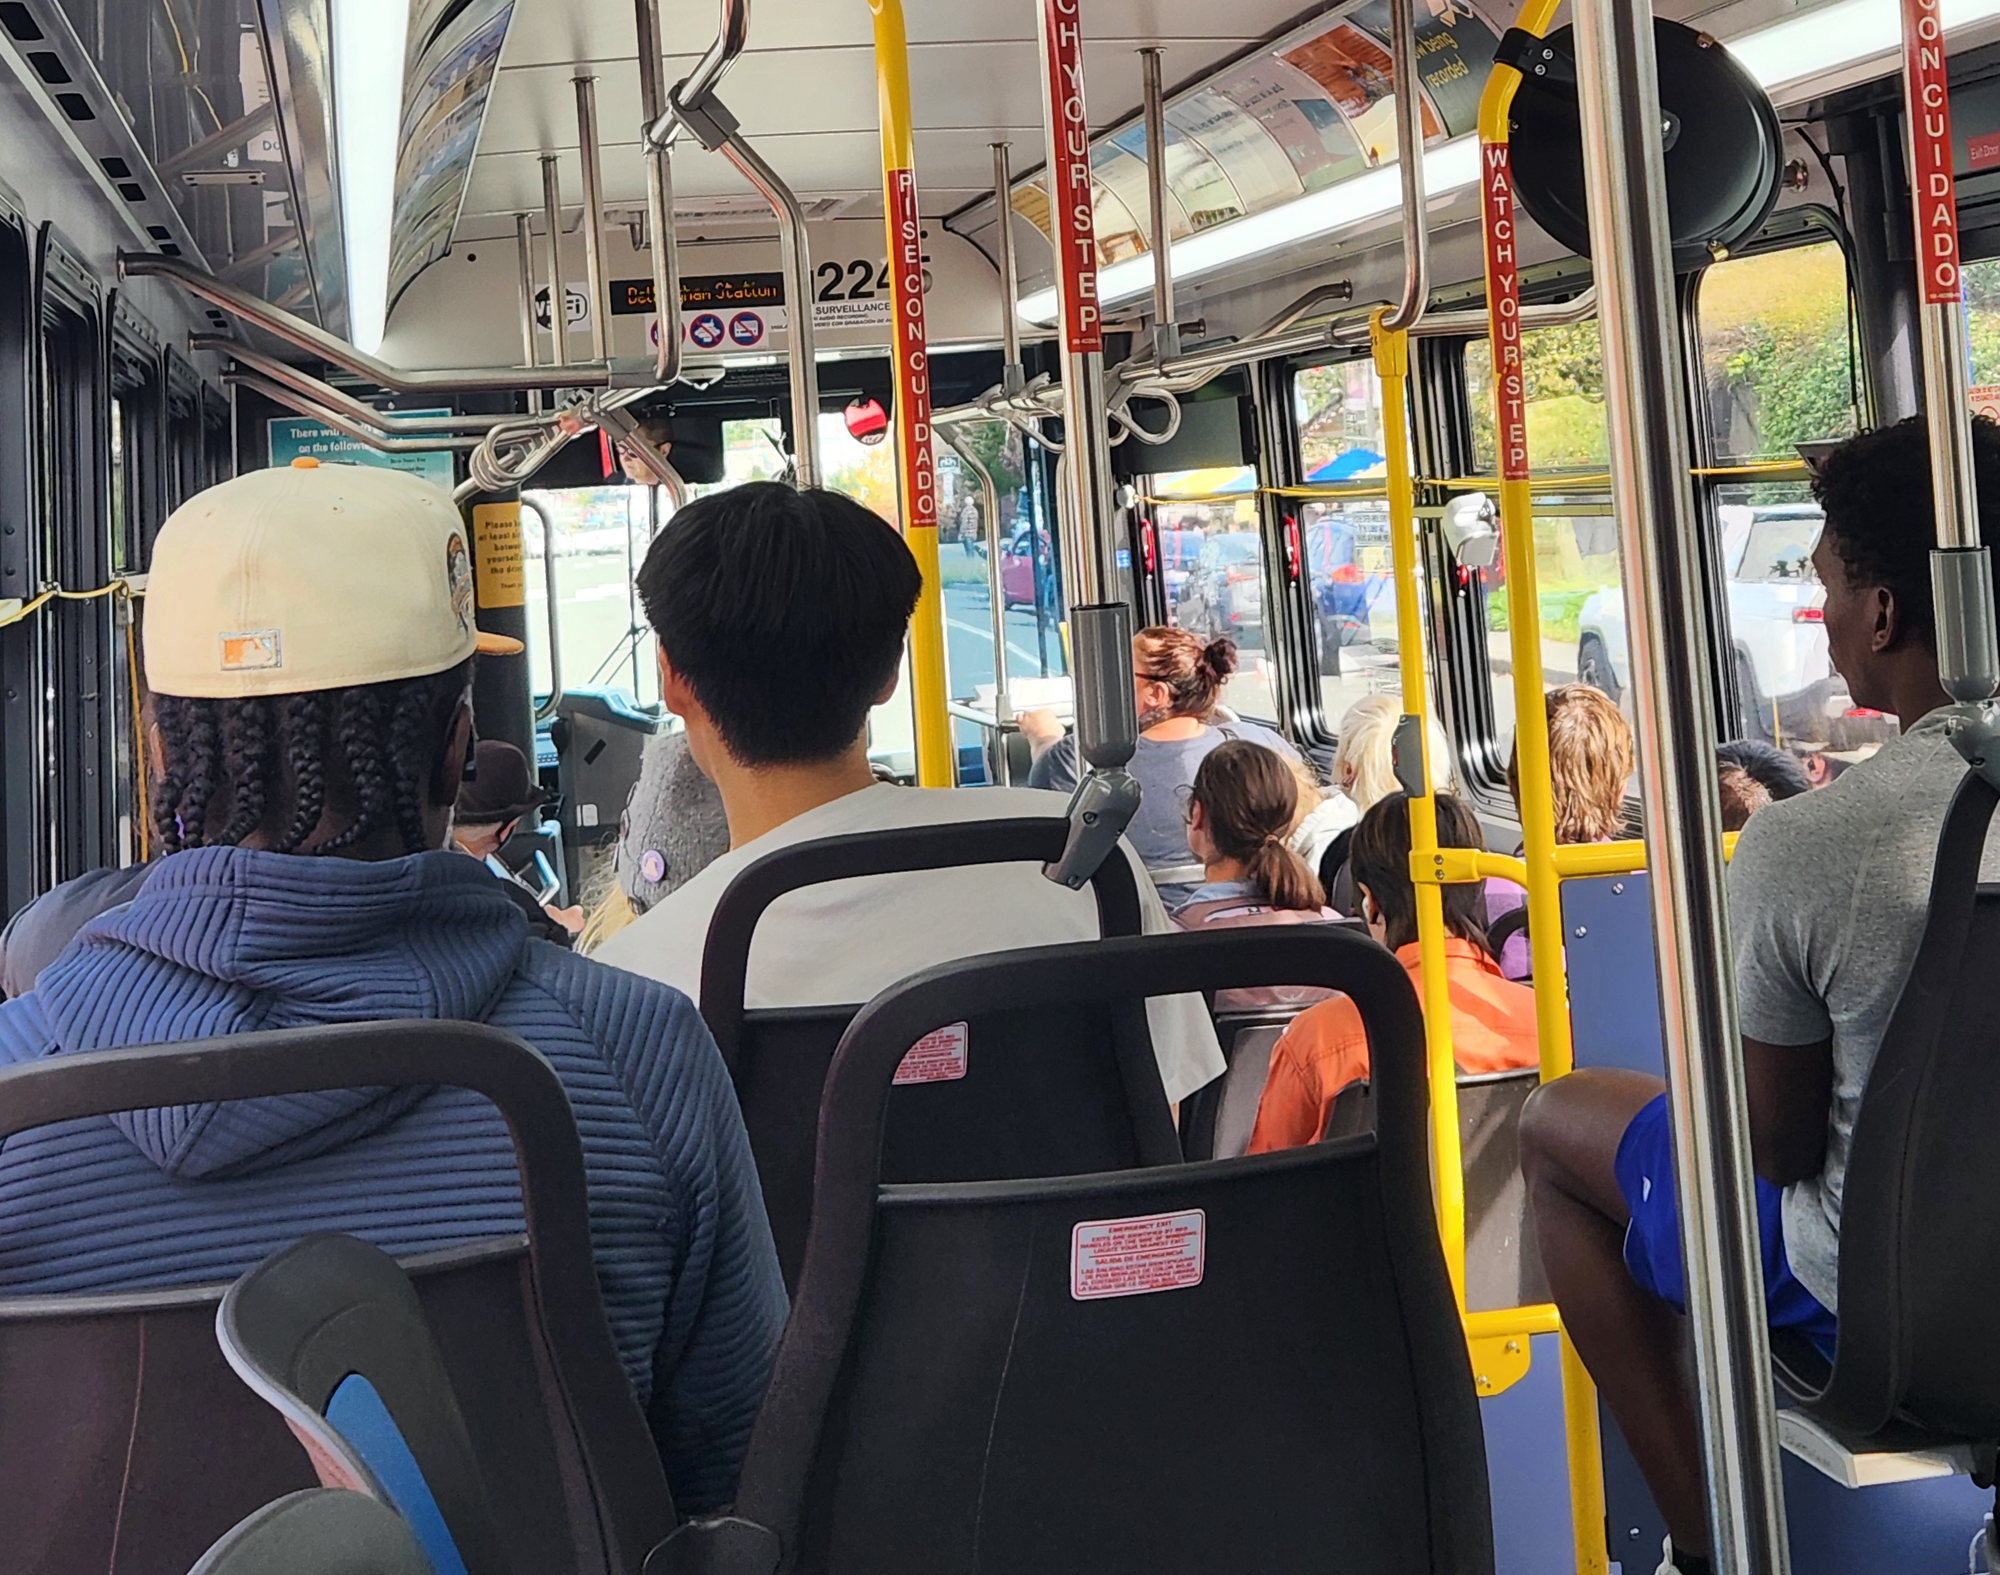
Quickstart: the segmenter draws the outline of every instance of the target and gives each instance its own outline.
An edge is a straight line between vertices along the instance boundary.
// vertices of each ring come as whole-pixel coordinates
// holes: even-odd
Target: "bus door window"
[[[1895,719],[1857,709],[1829,660],[1818,585],[1809,559],[1823,519],[1803,476],[1729,476],[1728,469],[1797,461],[1797,443],[1843,438],[1857,431],[1858,415],[1845,256],[1837,242],[1826,240],[1724,261],[1703,272],[1697,300],[1704,411],[1715,475],[1702,477],[1715,524],[1728,625],[1727,652],[1736,713],[1723,719],[1723,734],[1775,743],[1808,760],[1827,755],[1839,766],[1867,755],[1895,731]]]
[[[1529,452],[1536,488],[1533,521],[1544,689],[1583,681],[1611,696],[1631,716],[1622,557],[1608,491],[1608,438],[1598,324],[1594,320],[1533,330],[1522,336]],[[1509,616],[1511,603],[1503,559],[1482,573],[1486,589],[1487,652],[1499,759],[1511,753],[1515,715]],[[1495,462],[1490,345],[1481,338],[1467,344],[1463,361],[1479,474],[1492,475]]]
[[[1268,721],[1278,716],[1264,644],[1267,612],[1262,543],[1258,525],[1257,472],[1250,466],[1216,466],[1144,477],[1140,485],[1149,503],[1170,624],[1210,640],[1225,636],[1236,643],[1239,667],[1223,687],[1222,702],[1240,715]]]
[[[1334,728],[1354,703],[1373,694],[1401,694],[1396,598],[1386,486],[1387,462],[1379,381],[1368,358],[1298,369],[1292,387],[1303,485],[1338,490],[1336,497],[1285,499],[1287,516],[1296,522],[1303,570],[1309,575],[1314,636],[1325,719]]]

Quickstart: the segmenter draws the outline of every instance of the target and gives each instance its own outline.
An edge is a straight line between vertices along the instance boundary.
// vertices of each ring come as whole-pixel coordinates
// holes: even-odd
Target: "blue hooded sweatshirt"
[[[162,861],[128,903],[91,921],[23,998],[0,1006],[0,1067],[52,1055],[260,1030],[394,1018],[467,1019],[508,1029],[547,1056],[568,1092],[582,1134],[595,1262],[620,1358],[649,1419],[683,1514],[729,1502],[787,1306],[751,1153],[727,1072],[698,1012],[675,990],[527,939],[525,920],[478,862],[447,851],[375,863],[219,848],[188,851]],[[0,1291],[58,1293],[225,1282],[308,1231],[345,1230],[399,1256],[524,1231],[514,1151],[496,1110],[462,1089],[374,1089],[190,1106],[72,1122],[21,1134],[0,1145]]]

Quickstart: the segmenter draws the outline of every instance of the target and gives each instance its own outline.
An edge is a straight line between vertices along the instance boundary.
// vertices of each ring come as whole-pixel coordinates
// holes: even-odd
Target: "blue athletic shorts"
[[[1634,1281],[1648,1293],[1685,1311],[1685,1286],[1666,1095],[1662,1094],[1642,1108],[1626,1127],[1615,1158],[1615,1176],[1631,1215],[1624,1246],[1624,1260]],[[1807,1336],[1831,1359],[1837,1319],[1793,1274],[1786,1259],[1782,1235],[1781,1189],[1758,1178],[1755,1185],[1768,1323],[1771,1328],[1795,1330]]]

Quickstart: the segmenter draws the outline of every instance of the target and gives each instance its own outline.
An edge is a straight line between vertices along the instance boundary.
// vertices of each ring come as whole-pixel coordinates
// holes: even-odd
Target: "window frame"
[[[1688,406],[1698,546],[1710,636],[1711,696],[1715,706],[1718,742],[1735,737],[1744,710],[1727,599],[1728,575],[1721,548],[1720,491],[1755,474],[1749,462],[1719,462],[1718,441],[1703,374],[1699,304],[1702,285],[1714,263],[1694,271],[1679,280],[1679,320],[1683,345],[1684,396]],[[1732,262],[1830,242],[1838,247],[1845,269],[1849,353],[1859,427],[1867,427],[1874,407],[1868,358],[1861,348],[1854,245],[1838,214],[1818,204],[1805,204],[1778,212],[1750,241],[1721,261]],[[1792,476],[1762,472],[1769,481],[1805,481],[1809,476],[1802,461]]]
[[[67,590],[94,590],[111,580],[114,551],[108,480],[110,386],[106,300],[75,252],[46,221],[38,230],[34,325],[38,381],[36,445],[40,460],[37,492],[52,578]],[[108,597],[52,602],[39,617],[48,672],[51,877],[61,881],[111,864],[119,848],[116,819],[116,743],[118,722],[114,700],[114,610]]]

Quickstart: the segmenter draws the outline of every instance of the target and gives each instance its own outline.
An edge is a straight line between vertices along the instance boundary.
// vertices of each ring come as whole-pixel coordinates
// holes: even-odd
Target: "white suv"
[[[1823,517],[1816,504],[1789,503],[1761,505],[1723,505],[1718,509],[1738,714],[1729,730],[1733,736],[1848,751],[1893,735],[1894,723],[1878,713],[1855,709],[1844,681],[1832,670],[1823,623],[1823,593],[1809,560]],[[1630,682],[1623,592],[1614,586],[1593,593],[1580,609],[1578,679],[1618,699]]]

